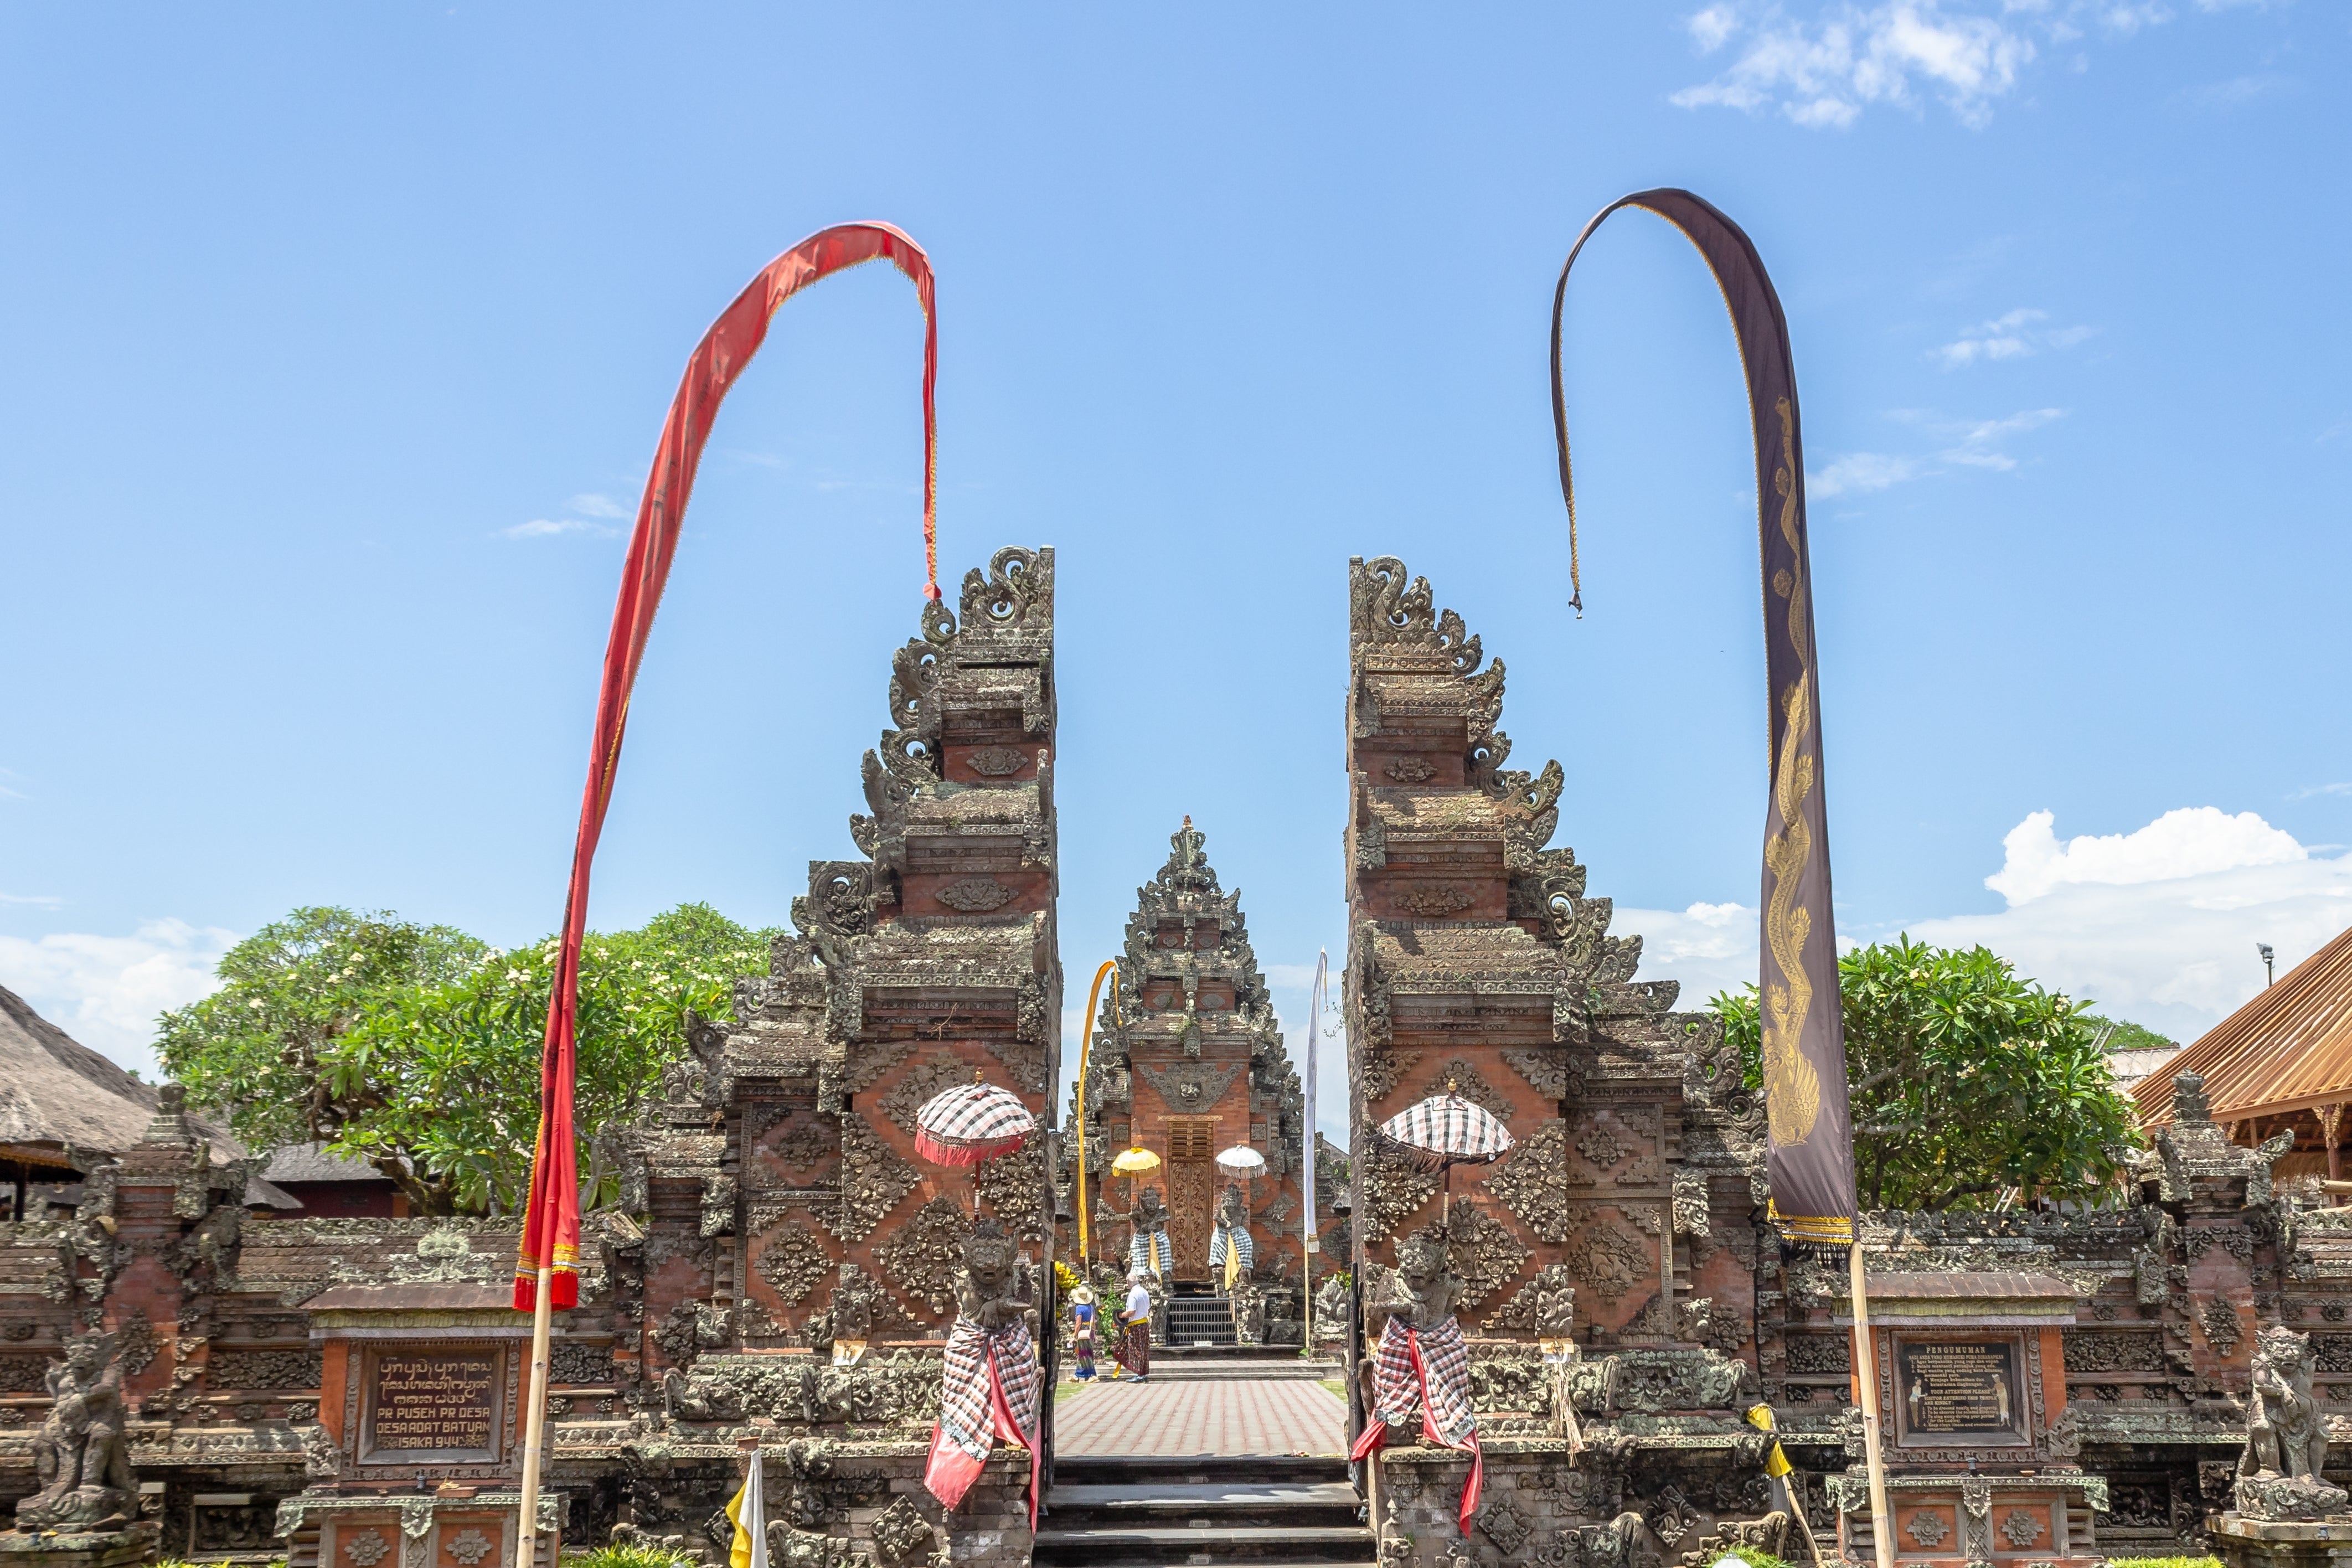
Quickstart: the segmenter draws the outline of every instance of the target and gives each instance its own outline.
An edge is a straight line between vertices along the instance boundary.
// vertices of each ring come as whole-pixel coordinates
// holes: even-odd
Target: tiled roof
[[[2181,1071],[2200,1074],[2214,1120],[2224,1122],[2259,1115],[2352,1103],[2352,927],[2348,929],[2133,1087],[2144,1124],[2154,1125],[2171,1121],[2173,1079]]]

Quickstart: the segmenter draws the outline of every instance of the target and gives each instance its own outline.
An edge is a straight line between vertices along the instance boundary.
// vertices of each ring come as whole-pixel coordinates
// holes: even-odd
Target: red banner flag
[[[577,990],[591,868],[616,772],[630,695],[673,558],[703,446],[727,392],[763,342],[772,316],[793,293],[833,273],[874,259],[888,259],[915,284],[926,323],[922,386],[924,437],[923,521],[928,597],[936,601],[936,329],[934,277],[926,253],[905,232],[884,223],[856,223],[829,227],[803,241],[765,267],[710,327],[690,359],[665,423],[629,544],[604,666],[593,743],[544,1040],[541,1111],[530,1195],[516,1268],[514,1306],[520,1310],[535,1310],[537,1272],[550,1267],[551,1305],[563,1310],[576,1305],[580,1212],[573,1110]]]

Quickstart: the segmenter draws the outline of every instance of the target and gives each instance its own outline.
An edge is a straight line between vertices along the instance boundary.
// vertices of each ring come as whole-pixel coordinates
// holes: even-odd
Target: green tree
[[[1840,960],[1840,981],[1860,1200],[1864,1206],[1937,1210],[1985,1205],[2011,1191],[2027,1200],[2090,1199],[2114,1185],[2120,1158],[2137,1142],[2130,1104],[2115,1088],[2094,1020],[2072,999],[2019,977],[2010,964],[1984,948],[1945,950],[1913,942],[1906,937],[1847,952]],[[1740,1049],[1749,1087],[1762,1084],[1756,991],[1752,985],[1738,994],[1718,994],[1711,1004]]]
[[[234,948],[221,964],[222,991],[163,1018],[159,1057],[198,1104],[221,1108],[240,1137],[257,1148],[316,1140],[373,1163],[400,1185],[417,1214],[512,1210],[522,1199],[536,1137],[541,1058],[556,940],[507,952],[454,931],[337,910],[303,910]],[[587,1143],[597,1128],[635,1119],[659,1092],[662,1070],[684,1053],[686,1010],[723,1014],[736,977],[763,970],[771,932],[749,931],[703,904],[684,904],[634,931],[589,934],[583,945],[578,1015],[576,1108],[583,1166],[596,1178]]]
[[[457,981],[478,966],[490,949],[454,928],[404,922],[391,912],[317,907],[299,909],[230,949],[217,967],[223,987],[204,1000],[161,1016],[157,1054],[168,1074],[187,1088],[194,1103],[224,1112],[239,1139],[259,1149],[335,1138],[353,1108],[331,1091],[320,1069],[324,1058],[371,1007],[394,995]]]
[[[450,983],[387,998],[341,1039],[322,1065],[334,1094],[359,1107],[338,1133],[338,1148],[378,1162],[407,1161],[411,1200],[428,1213],[515,1210],[526,1195],[536,1137],[541,1053],[557,941],[551,937],[536,946],[502,953]],[[586,1203],[595,1202],[606,1173],[595,1166],[589,1142],[598,1129],[635,1121],[660,1093],[662,1070],[684,1056],[687,1011],[724,1016],[736,978],[763,970],[772,932],[748,930],[703,904],[686,904],[635,931],[588,935],[583,944],[577,1010],[575,1107]]]

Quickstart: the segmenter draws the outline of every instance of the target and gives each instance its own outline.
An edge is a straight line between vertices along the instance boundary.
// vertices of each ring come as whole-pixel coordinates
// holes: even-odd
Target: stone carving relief
[[[1929,1510],[1917,1510],[1913,1512],[1905,1527],[1906,1531],[1922,1550],[1932,1550],[1949,1535],[1950,1528],[1937,1512]]]
[[[976,913],[992,911],[1013,900],[1018,895],[1016,890],[990,876],[981,875],[962,879],[940,889],[934,896],[940,903],[961,912]]]
[[[1354,1068],[1368,1106],[1386,1100],[1394,1094],[1400,1081],[1415,1068],[1422,1058],[1422,1053],[1417,1050],[1392,1047],[1363,1050]]]
[[[117,1336],[90,1331],[67,1340],[62,1359],[48,1369],[45,1382],[54,1404],[30,1444],[33,1469],[41,1489],[16,1503],[16,1529],[21,1531],[63,1531],[79,1533],[121,1531],[135,1519],[136,1503],[127,1441],[127,1415],[121,1388],[125,1371],[117,1356]]]
[[[1489,1215],[1457,1200],[1454,1205],[1444,1237],[1447,1243],[1447,1265],[1463,1281],[1457,1306],[1466,1315],[1518,1273],[1532,1255],[1508,1226]],[[1414,1233],[1414,1239],[1437,1238],[1441,1233],[1433,1225]]]
[[[1557,1047],[1547,1049],[1512,1047],[1501,1051],[1502,1058],[1545,1100],[1556,1101],[1567,1099],[1570,1089],[1570,1058],[1567,1051]]]
[[[1485,1185],[1540,1240],[1556,1243],[1567,1237],[1568,1217],[1564,1123],[1558,1118],[1549,1118],[1533,1132],[1520,1142],[1486,1179]]]
[[[1045,1147],[1042,1139],[1034,1137],[1016,1152],[982,1163],[974,1171],[973,1182],[983,1202],[1022,1240],[1043,1241],[1050,1212],[1045,1178]]]
[[[1188,1064],[1164,1068],[1139,1061],[1132,1063],[1133,1069],[1178,1114],[1207,1110],[1222,1098],[1235,1078],[1246,1068],[1247,1063],[1207,1064]]]
[[[1512,1295],[1496,1313],[1485,1320],[1484,1326],[1490,1331],[1516,1331],[1542,1338],[1563,1339],[1571,1335],[1574,1326],[1574,1277],[1564,1265],[1548,1265]]]
[[[887,1278],[909,1296],[925,1303],[934,1314],[945,1315],[955,1306],[955,1276],[961,1260],[961,1245],[972,1227],[960,1205],[948,1196],[937,1196],[894,1229],[873,1250]]]
[[[797,1305],[835,1266],[824,1245],[806,1229],[797,1225],[786,1224],[772,1236],[756,1263],[758,1274],[777,1290],[779,1299],[786,1305]]]
[[[968,754],[967,761],[973,771],[990,778],[1006,778],[1019,773],[1032,760],[1030,752],[1019,748],[1002,745],[991,745],[975,749]]]
[[[206,1367],[207,1386],[214,1390],[307,1390],[319,1388],[322,1373],[322,1352],[308,1348],[264,1349],[238,1349],[215,1348],[209,1355]]]
[[[1601,1298],[1613,1303],[1632,1289],[1648,1285],[1657,1276],[1658,1265],[1649,1247],[1638,1237],[1607,1217],[1593,1217],[1568,1246],[1562,1257],[1577,1280]]]
[[[1517,1110],[1510,1100],[1493,1086],[1471,1063],[1460,1057],[1454,1057],[1432,1079],[1433,1089],[1447,1089],[1486,1110],[1498,1120],[1507,1122]]]
[[[2328,1447],[2326,1421],[2312,1394],[2315,1362],[2308,1337],[2282,1327],[2262,1331],[2254,1356],[2252,1397],[2248,1405],[2246,1443],[2237,1465],[2233,1491],[2237,1510],[2247,1518],[2272,1521],[2317,1520],[2343,1516],[2348,1509],[2347,1491],[2322,1479]]]
[[[2159,1334],[2152,1332],[2112,1331],[2070,1329],[2063,1331],[2064,1369],[2071,1373],[2080,1373],[2163,1372],[2166,1365]]]
[[[1467,888],[1457,882],[1415,884],[1398,893],[1395,901],[1408,912],[1424,918],[1443,918],[1457,914],[1474,906],[1476,898]]]
[[[851,1116],[842,1121],[842,1199],[837,1234],[854,1241],[869,1236],[898,1204],[920,1183],[920,1174],[911,1164],[890,1149],[862,1118]]]
[[[971,1065],[942,1050],[913,1064],[892,1088],[880,1097],[879,1109],[894,1123],[911,1137],[917,1132],[917,1115],[922,1105],[942,1091],[971,1083],[974,1074]]]
[[[1358,1194],[1355,1219],[1368,1243],[1391,1236],[1437,1192],[1438,1176],[1419,1171],[1370,1138],[1358,1141],[1362,1152],[1353,1157],[1357,1169]]]
[[[783,1134],[768,1146],[776,1163],[792,1170],[811,1170],[832,1159],[840,1151],[841,1134],[838,1127],[823,1118],[811,1115],[793,1121]]]
[[[2218,1299],[2209,1302],[2200,1319],[2207,1341],[2217,1355],[2226,1359],[2232,1355],[2242,1335],[2242,1321],[2237,1310],[2226,1301]]]

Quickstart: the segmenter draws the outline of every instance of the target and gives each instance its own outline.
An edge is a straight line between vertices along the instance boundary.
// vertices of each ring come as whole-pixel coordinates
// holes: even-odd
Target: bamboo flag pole
[[[544,1440],[551,1324],[551,1264],[543,1258],[538,1271],[533,1322],[532,1356],[528,1384],[520,1501],[514,1568],[535,1568],[539,1493]]]
[[[1877,1568],[1894,1568],[1895,1545],[1887,1500],[1874,1352],[1867,1312],[1864,1249],[1858,1226],[1849,1250],[1851,1285],[1853,1305],[1855,1343],[1854,1363],[1860,1384],[1856,1398],[1863,1418],[1873,1525],[1873,1537]]]
[[[1116,1008],[1117,983],[1116,960],[1108,960],[1097,968],[1090,988],[1082,1031],[1075,1100],[1077,1145],[1076,1173],[1076,1214],[1079,1250],[1083,1268],[1091,1269],[1087,1178],[1087,1142],[1086,1096],[1097,1007],[1106,976],[1110,977]]]

